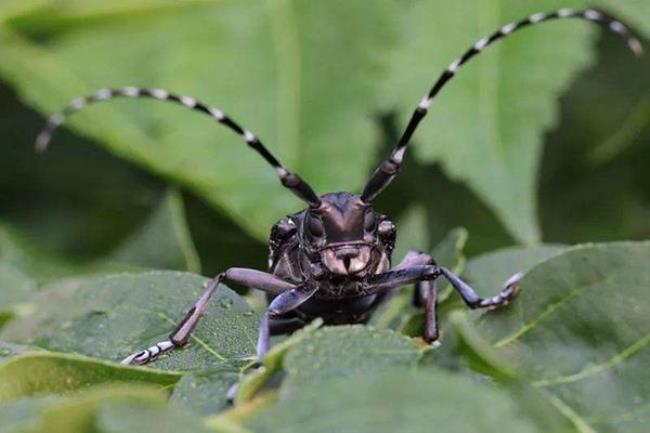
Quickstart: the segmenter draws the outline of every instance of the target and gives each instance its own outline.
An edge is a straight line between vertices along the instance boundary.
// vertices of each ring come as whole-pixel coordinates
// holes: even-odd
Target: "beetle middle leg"
[[[470,286],[446,268],[436,265],[431,257],[422,253],[409,253],[404,261],[391,270],[368,278],[367,289],[371,292],[378,292],[394,289],[410,283],[416,283],[416,295],[424,303],[426,319],[424,338],[427,342],[434,342],[438,336],[436,316],[437,293],[435,280],[442,275],[455,288],[470,308],[484,308],[491,309],[506,305],[517,295],[519,289],[520,273],[514,275],[507,280],[502,290],[495,296],[487,298],[480,298]],[[428,264],[424,264],[428,260]]]
[[[296,286],[273,275],[258,270],[242,268],[231,268],[219,274],[206,285],[205,291],[170,335],[169,339],[158,343],[142,351],[137,352],[122,360],[121,364],[128,364],[143,365],[154,360],[163,353],[168,352],[187,343],[193,331],[207,307],[219,285],[223,282],[238,284],[249,288],[258,289],[274,295],[278,295],[291,292]]]

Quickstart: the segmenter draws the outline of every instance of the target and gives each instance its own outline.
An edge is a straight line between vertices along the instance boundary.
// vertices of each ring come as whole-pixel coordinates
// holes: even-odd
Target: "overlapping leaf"
[[[441,161],[446,171],[451,177],[463,180],[491,207],[512,234],[520,241],[531,242],[540,239],[536,211],[535,188],[544,133],[558,123],[558,98],[566,89],[577,72],[594,59],[589,36],[595,29],[589,23],[567,23],[544,24],[544,29],[527,30],[498,46],[490,47],[481,58],[464,67],[437,99],[416,137],[416,152],[422,159]],[[507,23],[537,12],[565,7],[590,7],[593,2],[577,0],[555,0],[507,2],[500,0],[488,1],[478,0],[469,2],[422,1],[409,6],[403,18],[402,44],[391,59],[392,73],[384,85],[387,107],[392,108],[396,105],[403,117],[407,116],[441,71],[476,41]],[[647,1],[639,0],[628,2],[606,1],[600,2],[648,34],[648,22],[639,18],[650,14]]]
[[[622,242],[573,248],[544,262],[530,271],[523,280],[521,296],[507,309],[486,314],[480,322],[483,331],[497,347],[522,369],[533,385],[542,390],[556,407],[573,421],[578,431],[641,432],[646,430],[648,414],[647,398],[649,382],[643,379],[650,364],[650,321],[648,287],[650,287],[650,242]]]
[[[446,432],[466,432],[471,431],[494,432],[540,432],[531,419],[522,413],[513,399],[503,390],[453,375],[389,370],[363,374],[328,381],[317,386],[306,386],[297,390],[289,398],[284,399],[255,415],[247,424],[257,432],[299,431],[307,433],[324,432],[389,432],[393,431],[428,432],[442,429]]]
[[[383,54],[393,41],[392,2],[339,2],[324,4],[305,1],[264,2],[251,0],[230,3],[181,5],[172,10],[153,11],[138,19],[122,16],[119,21],[106,14],[86,23],[81,17],[94,16],[92,8],[71,7],[51,17],[40,27],[30,16],[39,14],[34,10],[9,20],[0,38],[3,54],[0,71],[30,103],[47,112],[56,110],[73,97],[100,87],[134,84],[167,88],[194,95],[227,111],[261,136],[288,166],[305,175],[319,191],[358,188],[370,169],[371,145],[376,138],[371,116],[375,99],[371,84],[381,76]],[[126,157],[189,187],[236,218],[259,237],[266,236],[270,222],[298,207],[296,200],[280,188],[274,173],[232,133],[218,128],[201,116],[144,102],[123,102],[90,110],[71,123],[76,130],[97,140],[117,154]],[[45,31],[45,40],[31,38]]]
[[[180,375],[121,366],[119,365],[83,357],[38,351],[33,353],[25,353],[7,360],[0,365],[0,403],[27,397],[52,394],[63,394],[100,384],[125,383],[125,382],[154,384],[162,386],[171,386],[179,380]]]
[[[136,274],[122,274],[91,279],[68,280],[46,289],[33,300],[32,313],[10,323],[2,332],[0,339],[26,343],[52,350],[77,353],[116,361],[134,352],[166,339],[172,329],[199,297],[206,279],[191,274],[159,271]],[[254,352],[257,318],[244,301],[228,288],[221,286],[198,327],[191,342],[187,347],[157,361],[156,367],[169,370],[187,370],[218,367],[233,367],[238,362],[245,362]]]

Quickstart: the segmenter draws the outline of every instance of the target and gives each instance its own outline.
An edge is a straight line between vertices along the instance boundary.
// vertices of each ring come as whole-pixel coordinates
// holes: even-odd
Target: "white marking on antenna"
[[[618,33],[624,33],[626,30],[625,26],[620,22],[618,21],[612,21],[609,25],[610,29],[615,32]]]
[[[423,96],[418,106],[419,106],[419,108],[426,110],[428,110],[431,105],[432,101],[432,98],[429,97],[428,94],[424,96]]]
[[[169,92],[165,90],[161,89],[152,89],[151,92],[152,96],[157,99],[164,100],[168,99],[169,97]]]
[[[222,120],[225,118],[225,115],[223,111],[222,110],[211,107],[209,109],[210,114],[217,119],[221,121]]]
[[[87,105],[87,102],[86,98],[82,97],[76,99],[71,102],[69,106],[75,110],[79,110],[83,108]]]
[[[130,86],[122,89],[121,90],[122,95],[132,97],[134,97],[139,95],[140,91],[139,89],[135,87]]]
[[[61,113],[56,113],[49,118],[48,123],[53,126],[57,127],[63,124],[65,120],[65,116]]]
[[[585,19],[586,18],[592,20],[598,20],[602,18],[602,14],[598,11],[594,10],[588,10],[584,12]]]
[[[94,98],[98,100],[105,100],[110,98],[111,96],[111,91],[108,89],[100,89],[95,93]]]
[[[627,40],[628,45],[635,55],[640,56],[643,54],[644,48],[643,50],[643,46],[641,43],[638,39],[633,37],[629,37]]]
[[[572,9],[568,8],[565,8],[558,10],[557,15],[561,18],[565,18],[570,16],[574,14],[576,12]]]
[[[503,35],[507,35],[513,31],[517,26],[517,24],[515,23],[511,23],[507,24],[500,29],[500,31]]]
[[[537,13],[532,15],[528,18],[530,22],[534,24],[539,22],[543,20],[546,16],[546,14],[542,13]]]
[[[256,141],[256,139],[255,135],[251,132],[247,130],[244,130],[244,137],[247,143],[252,143]]]
[[[197,103],[197,100],[191,97],[187,96],[181,96],[180,98],[180,102],[185,106],[189,108],[193,108],[196,107]]]
[[[461,60],[462,59],[458,58],[448,66],[447,70],[452,73],[456,73],[459,67]]]
[[[483,37],[485,38],[480,39],[474,46],[475,49],[480,52],[482,50],[487,46],[489,39],[488,37]]]
[[[399,149],[398,149],[393,153],[392,158],[395,162],[400,163],[404,160],[403,159],[406,149],[406,146],[403,147]]]

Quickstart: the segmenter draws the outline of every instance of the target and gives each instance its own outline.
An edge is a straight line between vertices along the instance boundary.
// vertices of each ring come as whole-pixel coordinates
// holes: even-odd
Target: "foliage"
[[[634,59],[616,37],[584,22],[549,23],[489,48],[446,88],[417,133],[400,178],[379,198],[376,208],[398,222],[397,261],[410,249],[429,250],[438,262],[461,274],[484,296],[493,295],[509,275],[524,270],[521,296],[504,310],[470,313],[448,285],[440,284],[442,345],[434,349],[421,343],[422,313],[410,305],[411,290],[402,290],[377,312],[368,326],[321,327],[320,320],[275,343],[259,369],[253,369],[259,300],[221,286],[189,344],[145,368],[126,367],[116,361],[163,339],[201,293],[206,277],[233,265],[263,268],[266,251],[263,241],[272,223],[302,205],[279,185],[273,171],[231,133],[196,115],[161,103],[115,100],[74,116],[45,155],[35,155],[30,144],[47,116],[75,97],[101,88],[131,85],[168,88],[218,106],[258,134],[280,159],[321,191],[358,190],[395,141],[411,110],[442,69],[476,40],[505,23],[542,10],[591,5],[587,0],[342,1],[274,0],[183,1],[11,0],[0,3],[0,263],[0,433],[169,431],[246,433],[274,431],[643,432],[650,414],[648,402],[650,250],[648,148],[650,58]],[[646,39],[650,32],[650,4],[644,0],[599,0],[596,5],[619,15]],[[234,407],[227,405],[226,391],[240,383]]]

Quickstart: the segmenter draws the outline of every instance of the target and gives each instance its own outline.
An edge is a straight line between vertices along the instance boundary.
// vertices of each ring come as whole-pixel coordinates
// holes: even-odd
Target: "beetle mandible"
[[[520,273],[511,277],[497,296],[481,299],[471,287],[447,269],[437,264],[431,256],[418,252],[409,252],[401,263],[391,268],[391,257],[396,235],[395,226],[389,219],[372,208],[373,201],[395,178],[400,170],[406,149],[420,121],[424,118],[437,94],[462,66],[490,45],[523,28],[554,19],[578,18],[597,23],[621,37],[636,55],[643,53],[641,43],[622,22],[600,10],[561,9],[555,12],[533,14],[519,21],[507,24],[477,42],[443,71],[428,93],[421,99],[396,146],[387,158],[377,167],[360,195],[342,191],[318,196],[306,181],[287,169],[262,143],[256,135],[241,126],[219,109],[208,106],[189,96],[179,96],[165,90],[128,87],[117,89],[102,89],[89,96],[75,99],[62,111],[50,117],[46,126],[36,139],[36,149],[45,150],[54,131],[63,124],[67,116],[93,103],[117,97],[145,97],[163,101],[172,101],[190,109],[204,113],[236,133],[274,169],[283,185],[305,202],[308,207],[277,222],[271,230],[269,272],[243,268],[231,268],[220,273],[206,285],[204,293],[172,332],[169,339],[127,357],[122,362],[126,364],[146,364],[164,353],[185,345],[221,282],[233,283],[267,292],[269,302],[260,324],[256,355],[259,361],[269,349],[269,339],[272,332],[289,332],[320,316],[328,324],[363,323],[393,291],[408,284],[415,284],[414,302],[425,307],[426,318],[423,339],[429,343],[436,343],[439,335],[436,317],[436,278],[443,277],[454,287],[470,308],[495,308],[505,305],[515,297],[519,289]]]

